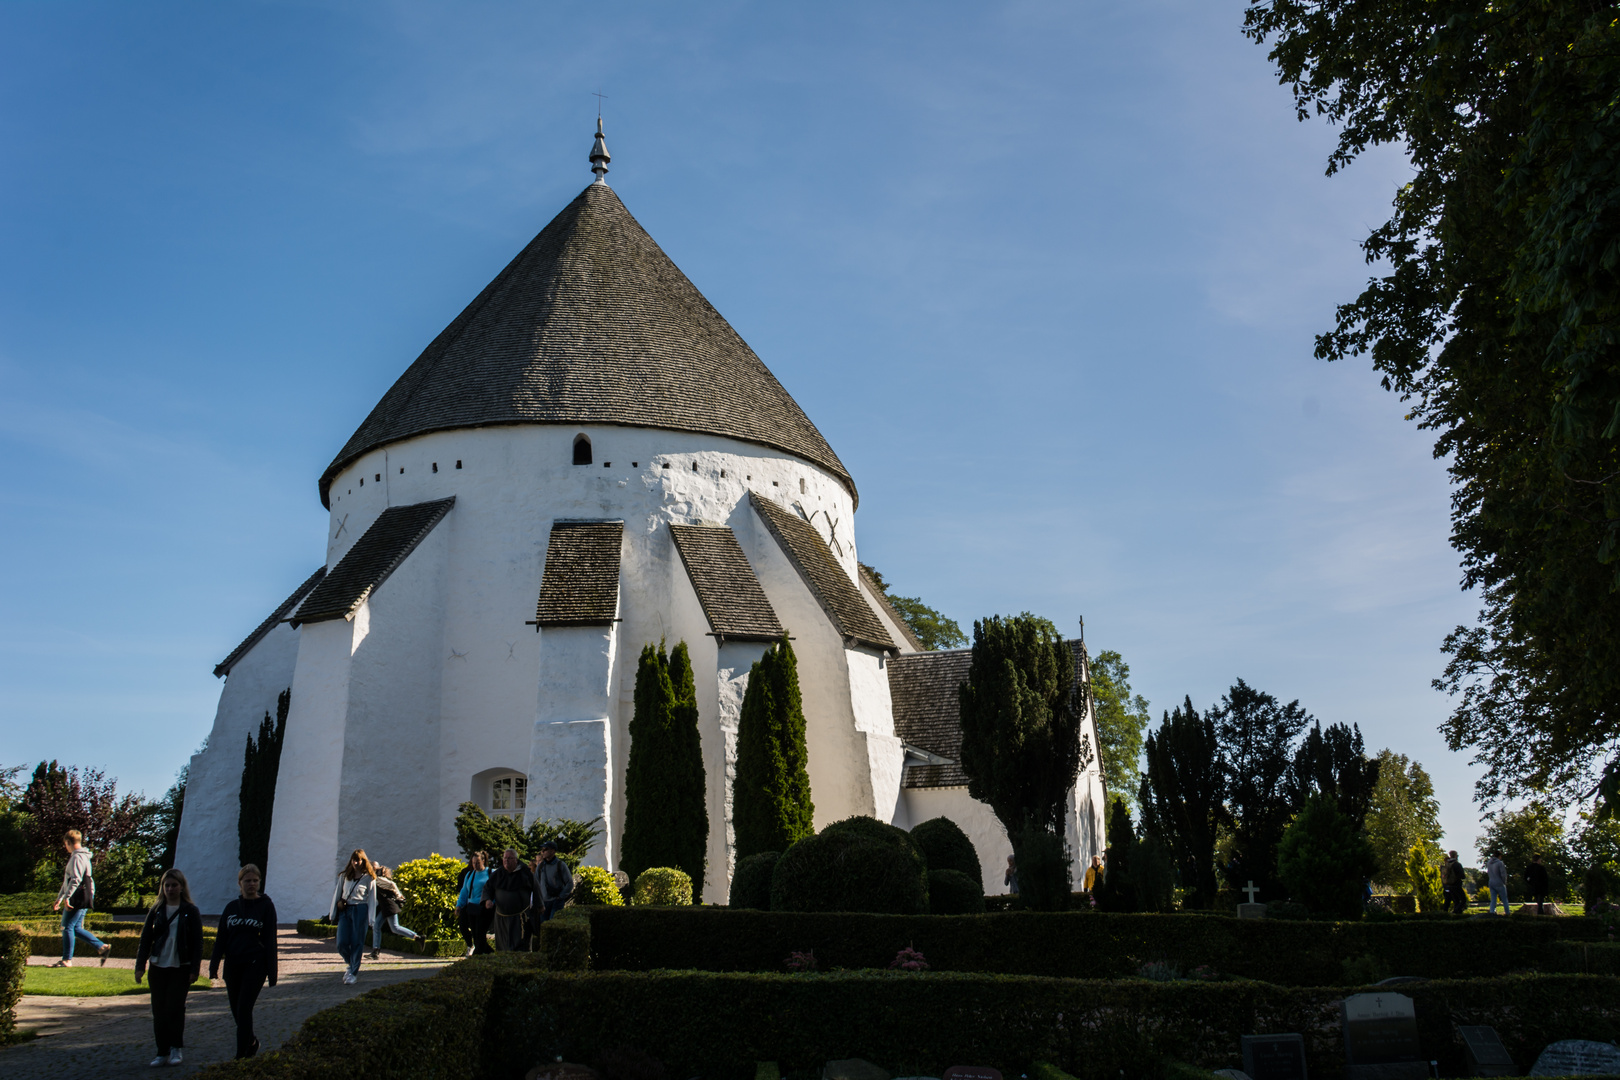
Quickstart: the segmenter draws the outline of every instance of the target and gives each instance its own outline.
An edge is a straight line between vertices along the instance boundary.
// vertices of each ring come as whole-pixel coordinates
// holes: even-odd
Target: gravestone
[[[1347,1062],[1345,1080],[1427,1080],[1430,1074],[1428,1062],[1422,1056],[1412,999],[1397,993],[1368,993],[1349,996],[1343,1002],[1342,1022]]]
[[[993,1067],[981,1066],[953,1066],[945,1070],[942,1080],[1003,1080],[1001,1072]]]
[[[1237,908],[1239,917],[1247,919],[1254,918],[1263,918],[1265,914],[1265,904],[1257,903],[1255,897],[1259,890],[1250,879],[1244,889],[1238,890],[1248,895],[1248,902],[1238,904]]]
[[[1563,1040],[1549,1045],[1542,1051],[1530,1072],[1532,1076],[1620,1075],[1620,1050],[1614,1044],[1587,1040]]]
[[[1225,1078],[1225,1080],[1253,1080],[1247,1074],[1240,1070],[1234,1069],[1219,1069],[1213,1071],[1213,1075]]]
[[[1515,1063],[1493,1028],[1489,1026],[1472,1026],[1458,1025],[1458,1031],[1463,1040],[1465,1052],[1471,1075],[1485,1077],[1497,1077],[1518,1075]]]
[[[1252,1080],[1308,1080],[1305,1058],[1305,1050],[1302,1034],[1291,1034],[1241,1036],[1243,1071]]]

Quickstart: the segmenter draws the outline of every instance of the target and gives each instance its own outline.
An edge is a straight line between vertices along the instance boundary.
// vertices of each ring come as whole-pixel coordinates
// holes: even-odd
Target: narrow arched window
[[[592,452],[590,438],[584,434],[578,434],[575,439],[573,445],[573,465],[592,465]]]

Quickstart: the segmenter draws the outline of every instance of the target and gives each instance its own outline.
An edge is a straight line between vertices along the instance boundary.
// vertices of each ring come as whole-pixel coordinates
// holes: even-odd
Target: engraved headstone
[[[1308,1080],[1303,1037],[1299,1033],[1241,1036],[1243,1071],[1253,1080]]]
[[[942,1080],[1003,1080],[1002,1073],[993,1067],[983,1066],[951,1066],[945,1070]]]
[[[1343,1003],[1342,1021],[1347,1061],[1345,1080],[1427,1080],[1430,1074],[1428,1062],[1423,1059],[1412,1000],[1399,993],[1369,993],[1348,996]]]
[[[1587,1040],[1563,1040],[1549,1045],[1542,1052],[1529,1073],[1533,1076],[1620,1075],[1620,1050],[1614,1044]]]
[[[1471,1075],[1485,1077],[1517,1076],[1517,1068],[1511,1056],[1492,1027],[1458,1025],[1458,1031],[1464,1043],[1464,1048]]]
[[[1259,890],[1251,879],[1243,889],[1239,890],[1247,895],[1248,899],[1247,903],[1239,903],[1237,909],[1240,918],[1265,918],[1265,905],[1256,901],[1256,896]]]

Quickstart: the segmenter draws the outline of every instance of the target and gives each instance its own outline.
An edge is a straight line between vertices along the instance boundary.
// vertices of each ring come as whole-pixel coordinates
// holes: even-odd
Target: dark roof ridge
[[[889,651],[897,651],[894,642],[854,582],[834,557],[820,533],[803,518],[750,491],[750,502],[816,599],[837,631],[848,640]]]
[[[672,539],[713,634],[719,639],[767,641],[780,639],[785,631],[732,529],[724,524],[670,524]]]
[[[318,568],[234,649],[213,670],[214,677],[227,676],[232,667],[244,657],[276,625],[282,621],[289,611],[311,591],[327,572],[324,564]]]
[[[831,472],[859,499],[851,476],[813,423],[743,339],[658,246],[607,185],[591,184],[555,216],[436,337],[392,385],[321,475],[321,501],[329,507],[332,477],[359,457],[380,447],[435,431],[488,426],[539,424],[647,427],[719,436],[783,451]]]

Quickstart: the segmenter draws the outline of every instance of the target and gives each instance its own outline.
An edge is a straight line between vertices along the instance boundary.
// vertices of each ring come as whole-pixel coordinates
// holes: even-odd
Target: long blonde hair
[[[158,884],[157,896],[154,904],[150,910],[155,912],[166,906],[167,902],[164,893],[164,885],[171,878],[178,881],[181,887],[181,902],[188,905],[193,903],[186,877],[183,872],[175,867],[165,871]]]
[[[375,867],[369,859],[364,849],[354,849],[342,874],[351,881],[358,880],[361,871],[375,879],[377,875]],[[359,865],[359,871],[355,870],[357,861]]]

